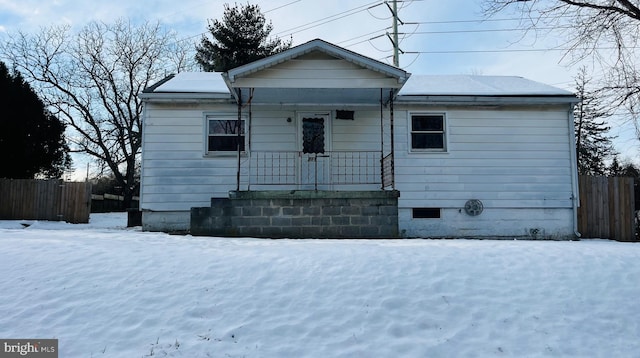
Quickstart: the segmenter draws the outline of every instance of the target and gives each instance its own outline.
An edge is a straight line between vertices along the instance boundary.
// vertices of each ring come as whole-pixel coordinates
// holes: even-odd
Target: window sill
[[[208,152],[203,155],[203,158],[237,158],[237,152]],[[241,153],[241,157],[248,157],[248,153],[245,151]]]
[[[439,149],[429,150],[426,149],[422,150],[415,150],[415,149],[409,151],[409,154],[450,154],[450,152],[446,150],[437,150]]]

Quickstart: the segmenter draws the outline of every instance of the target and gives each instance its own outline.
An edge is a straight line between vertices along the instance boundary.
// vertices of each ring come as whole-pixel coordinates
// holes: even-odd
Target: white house
[[[314,40],[278,54],[222,73],[179,73],[147,89],[141,95],[145,103],[140,207],[143,213],[143,230],[189,231],[197,235],[288,237],[481,237],[572,238],[576,235],[578,195],[572,109],[577,99],[572,93],[519,77],[497,76],[418,76],[320,40]]]

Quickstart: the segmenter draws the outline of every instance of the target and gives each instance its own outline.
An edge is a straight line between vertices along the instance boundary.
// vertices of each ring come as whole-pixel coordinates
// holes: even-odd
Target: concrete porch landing
[[[398,238],[398,191],[380,191],[234,191],[229,193],[229,198],[211,198],[211,207],[195,207],[191,209],[190,230],[192,235],[199,236],[288,238]]]

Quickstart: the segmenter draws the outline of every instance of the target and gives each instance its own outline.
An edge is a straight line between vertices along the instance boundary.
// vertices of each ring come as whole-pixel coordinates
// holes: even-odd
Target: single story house
[[[189,231],[195,235],[295,238],[409,238],[417,237],[571,239],[577,235],[578,191],[572,110],[577,98],[570,92],[519,77],[507,76],[417,76],[400,69],[318,39],[223,73],[179,73],[151,86],[139,95],[144,100],[141,187],[140,203],[143,231]]]

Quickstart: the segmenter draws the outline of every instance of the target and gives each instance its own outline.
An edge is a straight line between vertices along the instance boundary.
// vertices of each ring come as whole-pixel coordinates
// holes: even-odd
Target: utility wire
[[[372,8],[382,5],[385,2],[376,1],[347,10],[327,17],[304,24],[293,27],[279,32],[274,35],[279,37],[283,35],[291,35],[311,29],[327,23],[335,21],[361,12],[366,11]]]
[[[263,12],[263,14],[264,14],[275,11],[288,6],[299,2],[303,0],[296,0],[271,9]]]
[[[455,54],[478,53],[497,53],[520,52],[536,52],[559,51],[568,51],[575,50],[572,48],[542,48],[540,49],[511,49],[489,50],[454,50],[432,51],[420,51],[410,52],[408,51],[404,53],[423,54]],[[617,50],[617,47],[596,47],[589,50]],[[632,47],[626,47],[632,49],[640,48],[634,46]]]
[[[507,29],[489,29],[467,30],[457,30],[435,31],[416,31],[409,34],[409,35],[418,34],[445,34],[468,33],[476,33],[499,32],[504,32],[523,31],[522,29],[516,28],[509,28]],[[571,28],[569,25],[564,27],[549,27],[539,28],[536,30],[545,30],[566,29]],[[407,34],[405,33],[398,33],[401,34]]]

